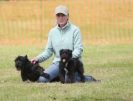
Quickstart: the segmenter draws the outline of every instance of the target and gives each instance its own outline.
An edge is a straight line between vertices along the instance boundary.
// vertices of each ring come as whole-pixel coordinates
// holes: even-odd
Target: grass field
[[[133,53],[133,46],[133,0],[26,0],[6,1],[0,0],[0,65],[0,101],[65,101],[133,101]],[[14,59],[19,55],[23,55],[27,54],[30,59],[39,54],[43,49],[47,40],[47,34],[50,28],[54,26],[55,22],[54,14],[54,8],[59,4],[63,4],[68,6],[70,10],[70,20],[75,24],[79,26],[83,35],[84,51],[83,56],[83,60],[85,69],[85,73],[93,76],[98,79],[103,81],[100,83],[95,83],[73,84],[47,83],[46,84],[40,83],[25,83],[21,81],[20,74],[14,67]],[[41,64],[43,67],[47,68],[53,59],[51,58],[46,62]]]
[[[30,59],[31,58],[35,56],[42,51],[42,48],[30,46],[29,47],[25,46],[0,46],[0,51],[1,55],[0,60],[0,101],[43,101],[41,100],[50,101],[132,101],[133,97],[133,73],[132,69],[133,65],[133,53],[132,55],[133,46],[131,45],[97,45],[93,45],[89,46],[86,46],[84,51],[83,58],[85,69],[85,74],[89,74],[94,76],[96,78],[102,80],[102,82],[100,83],[93,83],[75,84],[71,84],[49,83],[45,84],[41,83],[42,84],[34,83],[24,83],[21,81],[20,74],[21,73],[17,72],[14,66],[14,60],[17,55],[23,55],[28,54]],[[50,63],[52,58],[46,62],[41,64],[43,67],[47,68]]]

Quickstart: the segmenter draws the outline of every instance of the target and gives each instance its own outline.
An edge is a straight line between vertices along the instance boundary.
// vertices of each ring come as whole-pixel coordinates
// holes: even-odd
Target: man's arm
[[[82,40],[81,33],[79,28],[77,28],[74,33],[74,45],[73,58],[81,57],[81,55],[83,51],[83,47]]]

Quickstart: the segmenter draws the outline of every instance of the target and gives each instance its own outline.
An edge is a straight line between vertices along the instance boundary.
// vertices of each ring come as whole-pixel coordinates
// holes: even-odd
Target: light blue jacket
[[[51,29],[49,33],[48,40],[45,50],[41,54],[36,57],[36,59],[40,62],[47,60],[48,58],[52,56],[53,52],[55,56],[55,57],[53,61],[53,62],[57,62],[60,61],[60,57],[59,52],[61,49],[68,49],[73,50],[73,54],[72,52],[74,58],[78,57],[81,58],[81,55],[83,50],[82,39],[80,29],[76,26],[71,23],[68,22],[63,28],[58,27],[58,25]]]

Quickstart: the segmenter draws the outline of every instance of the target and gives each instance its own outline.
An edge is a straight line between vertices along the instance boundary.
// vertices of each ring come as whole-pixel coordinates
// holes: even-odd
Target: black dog
[[[15,60],[15,66],[18,71],[21,71],[21,77],[23,81],[25,81],[29,80],[33,82],[37,81],[40,76],[42,76],[48,79],[50,78],[49,74],[45,73],[44,74],[44,70],[41,66],[40,67],[38,63],[34,64],[31,63],[28,58],[27,55],[25,56],[18,56]]]
[[[61,83],[74,83],[75,81],[75,75],[76,71],[80,76],[81,80],[81,82],[85,82],[85,78],[83,74],[84,72],[83,63],[77,58],[72,58],[72,51],[68,49],[63,49],[61,50],[60,51],[60,55],[61,61],[59,63],[59,75]],[[67,77],[68,77],[66,81],[65,80],[65,75],[67,75]]]

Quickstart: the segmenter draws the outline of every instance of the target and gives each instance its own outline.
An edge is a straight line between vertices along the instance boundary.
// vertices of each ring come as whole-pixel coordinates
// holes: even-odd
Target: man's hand
[[[34,64],[38,63],[38,60],[33,58],[32,60],[31,58],[31,63]]]

